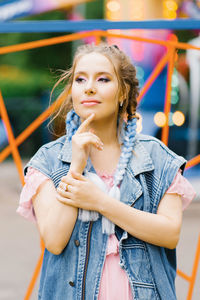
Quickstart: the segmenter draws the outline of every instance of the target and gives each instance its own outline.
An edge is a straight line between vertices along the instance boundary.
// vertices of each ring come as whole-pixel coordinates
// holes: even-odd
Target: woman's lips
[[[97,101],[82,101],[82,104],[85,106],[93,106],[101,103]]]

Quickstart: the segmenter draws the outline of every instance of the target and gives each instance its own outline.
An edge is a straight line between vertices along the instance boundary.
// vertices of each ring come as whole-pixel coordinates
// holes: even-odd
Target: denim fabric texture
[[[60,255],[55,255],[45,249],[40,281],[38,300],[62,300],[66,299],[75,300],[97,300],[98,296],[101,276],[106,253],[106,249],[108,237],[106,234],[102,234],[101,217],[96,222],[83,222],[77,219],[70,241]],[[130,160],[125,174],[120,187],[121,201],[128,205],[140,210],[156,214],[159,203],[162,198],[174,179],[176,174],[180,168],[184,170],[186,160],[173,152],[160,141],[154,137],[138,134],[132,156]],[[175,286],[176,266],[176,249],[172,250],[152,245],[136,238],[116,226],[115,233],[119,241],[120,266],[126,271],[134,296],[134,300],[176,300]],[[29,162],[25,168],[25,173],[29,165],[43,173],[51,179],[56,187],[57,187],[62,176],[66,175],[70,167],[72,152],[71,142],[68,142],[66,135],[54,141],[49,143],[41,147]],[[91,172],[95,172],[90,160],[88,158],[87,170]]]

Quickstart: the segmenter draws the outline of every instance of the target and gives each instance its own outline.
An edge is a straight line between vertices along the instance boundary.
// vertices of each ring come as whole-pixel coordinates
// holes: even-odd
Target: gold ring
[[[65,190],[67,193],[68,189],[68,184],[65,184]]]

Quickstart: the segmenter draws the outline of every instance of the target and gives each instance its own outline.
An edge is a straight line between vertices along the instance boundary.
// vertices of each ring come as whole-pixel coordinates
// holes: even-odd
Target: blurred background
[[[74,50],[80,42],[91,42],[91,38],[83,41],[67,43],[4,55],[0,55],[0,86],[12,122],[15,135],[19,134],[48,105],[50,92],[58,77],[58,70],[64,70],[70,66]],[[200,1],[161,0],[163,1],[151,0],[147,1],[141,0],[107,0],[83,1],[79,0],[69,1],[59,1],[17,0],[9,1],[0,0],[0,21],[16,20],[61,20],[106,19],[114,21],[127,20],[142,20],[163,19],[172,20],[178,18],[200,18]],[[199,110],[199,104],[192,110],[191,102],[199,102],[198,84],[200,80],[198,70],[193,69],[193,60],[199,65],[200,52],[191,50],[189,51],[179,50],[178,60],[173,74],[171,103],[172,107],[170,115],[170,129],[169,146],[176,152],[189,159],[200,153]],[[138,109],[143,118],[143,132],[149,134],[160,137],[161,128],[165,123],[165,118],[162,113],[163,109],[166,81],[166,67],[143,99]],[[108,42],[117,44],[121,48],[130,56],[137,70],[137,75],[141,87],[166,50],[163,46],[153,44],[127,40],[110,38]],[[195,44],[200,44],[199,30],[182,30],[178,31],[160,30],[147,30],[136,29],[124,31],[132,35],[166,40],[174,32],[181,42],[189,42]],[[0,46],[4,46],[62,35],[58,33],[8,33],[0,35]],[[21,148],[22,156],[32,155],[40,145],[52,138],[44,125],[25,142]],[[6,146],[7,140],[2,122],[0,125],[1,136],[0,147]],[[196,79],[196,83],[191,86],[191,77]],[[189,89],[195,85],[195,92]],[[112,32],[122,32],[120,29]]]
[[[60,70],[65,70],[70,67],[75,49],[80,44],[93,42],[92,37],[79,41],[71,42],[25,51],[0,55],[0,89],[2,93],[15,137],[17,136],[48,107],[52,88],[60,76]],[[194,0],[92,0],[88,1],[77,0],[0,0],[0,21],[67,20],[105,19],[112,21],[136,21],[162,19],[170,20],[181,19],[200,19],[200,0]],[[178,154],[189,160],[200,153],[200,51],[192,50],[178,50],[178,58],[175,64],[172,80],[171,109],[169,120],[170,131],[169,136],[169,147]],[[162,127],[166,124],[166,118],[163,113],[167,73],[167,67],[165,67],[140,103],[138,109],[142,119],[142,133],[152,135],[160,139]],[[166,51],[163,46],[147,43],[109,37],[108,42],[117,45],[127,53],[136,67],[137,75],[141,89],[150,74]],[[1,221],[0,232],[6,237],[4,230],[8,212],[7,207],[8,203],[13,210],[17,204],[21,187],[17,180],[10,156],[1,166],[0,179],[0,207],[5,214]],[[181,240],[180,253],[188,242],[188,238],[194,238],[191,242],[196,246],[199,229],[199,216],[200,190],[199,185],[200,165],[196,165],[185,172],[185,176],[190,180],[197,192],[194,204],[186,214],[185,227],[192,226],[190,231],[186,229],[182,232],[186,234]],[[174,33],[180,42],[189,43],[200,47],[200,29],[190,30],[162,30],[158,28],[154,30],[146,29],[120,30],[110,30],[115,33],[124,33],[137,36],[162,40],[167,40]],[[48,119],[18,148],[24,163],[33,155],[42,144],[43,144],[56,138],[48,129]],[[0,33],[0,47],[63,35],[71,32],[57,32],[55,33]],[[12,210],[12,217],[7,225],[12,227],[10,234],[14,233],[15,224],[25,228],[25,239],[30,242],[38,239],[36,231],[31,227],[33,238],[29,236],[30,229],[25,220],[19,221]],[[0,117],[0,151],[4,149],[8,144],[7,134],[3,122]],[[0,300],[22,299],[22,287],[17,297],[12,293],[2,294],[0,289]],[[184,261],[189,271],[193,262],[194,248],[190,260],[180,258],[180,263],[184,269]],[[186,294],[181,280],[179,286],[179,300],[184,300]],[[38,247],[29,249],[35,265],[36,256],[39,252],[39,242]],[[11,186],[9,193],[2,190],[8,181]],[[7,240],[1,248],[7,251],[8,247]],[[12,285],[6,281],[9,288],[16,285],[13,277]],[[33,266],[28,264],[28,272],[33,270]],[[194,300],[199,300],[200,296],[194,296]],[[22,283],[27,286],[28,278]],[[54,94],[62,90],[62,85]],[[200,295],[199,289],[195,295]],[[16,238],[13,234],[13,243]],[[9,182],[13,176],[12,184]],[[55,101],[55,95],[51,101]]]
[[[92,42],[90,38],[84,40],[13,53],[0,56],[0,86],[9,114],[15,135],[16,136],[48,106],[50,91],[60,75],[58,70],[64,70],[70,66],[75,48],[78,44]],[[160,0],[106,0],[84,1],[78,0],[68,1],[61,0],[57,1],[49,0],[45,1],[33,0],[0,0],[0,21],[19,20],[64,20],[105,19],[113,21],[127,20],[134,21],[160,19],[173,20],[179,18],[200,18],[200,1]],[[199,93],[200,72],[198,67],[200,56],[200,51],[191,51],[179,50],[172,81],[171,110],[169,121],[170,128],[169,147],[179,154],[189,159],[200,153],[200,133],[199,129],[200,123]],[[160,138],[160,132],[166,121],[163,113],[167,68],[165,68],[143,99],[138,108],[138,112],[142,115],[142,132]],[[148,77],[165,52],[165,47],[153,44],[121,39],[109,38],[109,43],[115,43],[129,55],[137,69],[137,76],[141,88]],[[157,30],[135,29],[126,31],[118,30],[111,30],[116,33],[124,32],[136,36],[165,40],[173,33],[177,35],[179,41],[200,45],[199,30],[182,30],[176,31],[155,29]],[[4,46],[58,36],[62,33],[2,33],[0,37],[0,46]],[[20,153],[24,156],[31,156],[41,144],[52,139],[52,135],[48,132],[45,122],[20,148]],[[4,147],[8,141],[2,122],[0,122],[0,148]]]

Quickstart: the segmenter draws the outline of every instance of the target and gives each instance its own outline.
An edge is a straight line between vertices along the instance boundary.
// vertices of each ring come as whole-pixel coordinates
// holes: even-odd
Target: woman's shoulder
[[[181,164],[181,165],[185,166],[186,161],[185,158],[179,155],[172,150],[168,147],[160,140],[159,139],[149,135],[142,134],[138,134],[137,137],[138,142],[142,144],[142,145],[149,154],[153,160],[159,160],[164,162],[167,158],[171,161],[173,161],[179,165]]]
[[[156,137],[144,134],[138,134],[137,137],[137,139],[146,149],[153,150],[155,151],[156,149],[167,153],[173,156],[179,156],[174,152],[160,140],[157,138]]]
[[[43,150],[47,151],[53,149],[51,150],[56,149],[61,149],[63,146],[66,140],[66,135],[64,135],[55,140],[42,145],[38,150],[36,153],[39,151]]]
[[[169,149],[162,141],[155,137],[150,135],[143,134],[139,133],[141,134],[137,134],[137,139],[144,144],[148,145],[150,143],[151,145],[155,145],[163,148],[166,150],[170,150]]]
[[[48,157],[50,156],[55,157],[55,155],[59,154],[61,151],[65,143],[66,139],[66,135],[64,135],[55,140],[42,145],[36,152],[33,156],[32,159],[43,156],[44,157]]]
[[[58,158],[60,153],[61,152],[66,140],[66,136],[62,136],[54,141],[52,141],[41,146],[33,156],[25,167],[25,175],[28,167],[32,167],[38,170],[43,172],[45,174],[49,174],[49,173],[52,168],[52,166],[56,166],[60,163]]]

